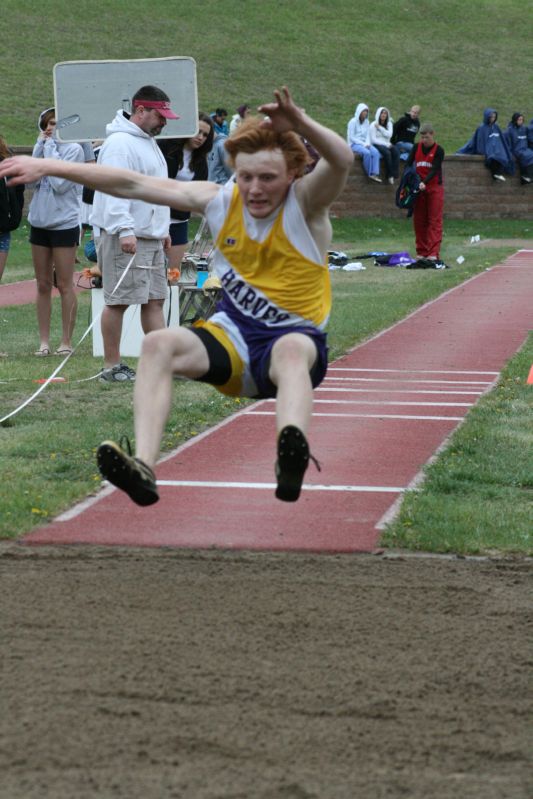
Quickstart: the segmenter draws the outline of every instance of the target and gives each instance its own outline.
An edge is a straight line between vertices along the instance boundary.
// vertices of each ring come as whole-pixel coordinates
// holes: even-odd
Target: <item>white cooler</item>
[[[139,357],[144,334],[142,330],[140,319],[140,305],[135,305],[128,308],[124,314],[120,350],[121,356]],[[164,316],[168,327],[179,326],[179,286],[170,286],[169,293],[164,305]],[[99,319],[92,329],[93,343],[93,356],[103,356],[103,342],[100,321]],[[103,289],[91,289],[92,307],[92,317],[93,321],[102,311],[104,306]]]

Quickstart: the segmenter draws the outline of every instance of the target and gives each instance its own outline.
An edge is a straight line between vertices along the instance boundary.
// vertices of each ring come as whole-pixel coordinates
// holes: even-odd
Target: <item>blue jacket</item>
[[[514,122],[515,118],[520,114],[515,114],[512,121],[508,125],[505,135],[511,152],[523,168],[533,164],[533,150],[528,145],[528,127],[524,124],[517,126]]]
[[[531,119],[527,127],[527,139],[529,148],[533,148],[533,119]]]
[[[483,122],[476,130],[468,143],[457,151],[458,154],[468,154],[481,155],[485,156],[485,164],[492,159],[500,163],[507,174],[514,174],[514,161],[508,144],[500,128],[497,124],[497,113],[494,109],[488,108],[484,110]],[[491,114],[496,114],[495,121],[489,125],[489,119]]]

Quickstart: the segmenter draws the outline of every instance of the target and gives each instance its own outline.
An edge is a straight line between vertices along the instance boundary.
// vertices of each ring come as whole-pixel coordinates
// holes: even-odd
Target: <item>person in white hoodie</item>
[[[368,106],[364,103],[359,103],[356,108],[354,116],[349,122],[347,128],[347,142],[353,151],[361,156],[363,163],[363,168],[370,179],[376,182],[381,182],[379,175],[380,160],[381,156],[378,150],[371,144],[369,136]]]
[[[169,227],[170,221],[170,208],[138,200],[114,197],[97,191],[94,196],[93,209],[90,220],[95,232],[99,264],[102,271],[105,306],[101,317],[101,326],[104,349],[104,366],[98,378],[102,382],[123,382],[135,380],[135,371],[120,361],[120,350],[123,316],[129,306],[139,304],[141,308],[141,323],[144,334],[165,327],[163,305],[167,295],[167,283],[164,250],[170,247]],[[178,118],[170,107],[169,97],[157,86],[144,86],[133,95],[131,116],[119,109],[113,122],[106,126],[107,137],[99,153],[98,164],[129,169],[152,177],[167,178],[167,168],[165,159],[155,139],[166,125],[166,120]],[[133,256],[134,260],[122,282],[117,286]]]
[[[393,131],[393,121],[387,108],[385,107],[379,107],[376,112],[375,119],[370,125],[369,130],[370,141],[375,148],[378,149],[384,161],[387,180],[390,184],[394,184],[395,179],[399,177],[399,154],[395,147],[391,143],[391,139]]]
[[[28,220],[30,224],[30,241],[37,288],[36,307],[40,341],[39,349],[34,354],[42,357],[50,354],[51,299],[55,272],[55,280],[61,299],[62,327],[61,341],[55,351],[56,355],[68,355],[72,350],[72,337],[77,311],[77,301],[73,283],[73,276],[76,253],[80,235],[80,211],[81,187],[75,183],[58,177],[44,176],[33,187],[34,191],[29,207]],[[56,120],[54,107],[41,112],[38,123],[40,133],[33,150],[34,157],[76,162],[84,162],[83,149],[78,143],[63,143],[56,138]]]

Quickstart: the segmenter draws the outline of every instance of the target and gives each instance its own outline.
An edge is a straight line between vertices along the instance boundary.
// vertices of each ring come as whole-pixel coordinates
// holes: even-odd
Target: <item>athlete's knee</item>
[[[177,343],[175,340],[175,331],[165,328],[149,332],[144,336],[142,344],[141,354],[143,357],[171,359],[176,351]]]
[[[289,334],[282,337],[276,341],[272,349],[271,363],[275,367],[284,367],[294,369],[300,367],[310,369],[316,357],[316,347],[312,339],[307,336],[300,334]]]

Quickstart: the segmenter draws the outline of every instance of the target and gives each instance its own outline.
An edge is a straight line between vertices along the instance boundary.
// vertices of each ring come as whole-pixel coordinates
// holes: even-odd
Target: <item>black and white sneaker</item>
[[[442,260],[438,259],[434,262],[434,268],[439,270],[442,269],[446,269],[451,268],[446,264]]]
[[[104,478],[117,487],[126,492],[131,499],[140,506],[147,506],[153,504],[159,500],[159,495],[157,490],[155,474],[151,468],[141,460],[132,456],[128,440],[127,443],[129,453],[125,452],[121,446],[109,440],[101,443],[97,451],[97,462],[100,473]]]
[[[112,383],[116,382],[120,383],[125,382],[135,382],[136,372],[124,363],[120,363],[111,367],[102,369],[98,376],[99,381]]]

